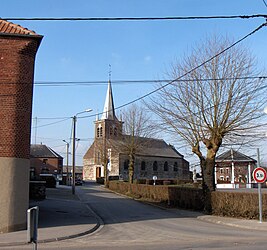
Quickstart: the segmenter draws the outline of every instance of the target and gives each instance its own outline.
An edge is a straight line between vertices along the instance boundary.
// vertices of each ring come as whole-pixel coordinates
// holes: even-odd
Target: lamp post
[[[72,117],[73,119],[73,128],[72,145],[72,193],[74,196],[75,192],[75,149],[76,133],[76,129],[77,115],[87,112],[91,112],[93,110],[91,109],[85,109],[87,110],[78,113],[74,116]]]
[[[69,185],[69,171],[68,167],[69,165],[69,143],[65,140],[62,141],[66,143],[66,169],[67,175],[66,180],[66,184]]]

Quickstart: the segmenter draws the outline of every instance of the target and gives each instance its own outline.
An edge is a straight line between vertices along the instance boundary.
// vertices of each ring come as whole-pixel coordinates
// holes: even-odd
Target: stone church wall
[[[190,179],[189,168],[189,163],[185,160],[181,158],[170,158],[141,156],[137,156],[135,160],[134,173],[134,179],[152,179],[155,175],[159,179]],[[126,180],[128,179],[128,175],[127,162],[128,158],[126,155],[120,157],[120,173],[122,179]],[[157,161],[157,170],[155,166],[153,167]]]

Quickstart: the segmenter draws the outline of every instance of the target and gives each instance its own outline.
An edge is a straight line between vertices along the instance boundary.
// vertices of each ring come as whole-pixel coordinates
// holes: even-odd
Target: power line
[[[153,94],[170,85],[180,80],[187,75],[191,73],[197,69],[203,66],[207,63],[211,61],[236,45],[255,33],[265,26],[267,25],[267,21],[259,26],[251,32],[246,35],[231,45],[224,49],[220,52],[213,56],[207,60],[201,63],[192,69],[188,71],[182,75],[171,81],[148,93],[129,102],[115,108],[115,110],[123,108],[136,102],[146,98],[147,97]],[[80,117],[81,118],[93,117],[94,116],[103,114],[103,112],[100,113],[91,115]]]
[[[255,14],[251,15],[227,15],[205,16],[177,16],[155,17],[27,17],[3,17],[2,19],[6,20],[19,21],[150,21],[171,20],[199,20],[220,19],[240,19],[261,18],[267,18],[267,14]]]
[[[54,81],[48,82],[50,81],[36,81],[34,84],[38,86],[46,86],[50,87],[59,86],[98,86],[102,85],[105,86],[107,85],[107,81],[103,80],[104,81],[57,81],[59,82]],[[112,81],[112,85],[120,85],[144,83],[152,84],[155,83],[169,82],[173,80],[169,79],[160,79],[158,80],[114,80]],[[220,78],[207,78],[199,79],[202,81],[206,81],[227,80],[238,80],[259,79],[267,79],[267,76],[248,76],[244,77],[240,77]],[[188,79],[184,80],[177,80],[177,82],[191,82],[196,81],[193,79]]]
[[[144,95],[129,102],[115,108],[115,110],[120,109],[134,103],[143,99],[151,95],[168,86],[178,81],[183,81],[182,78],[191,73],[197,69],[201,67],[207,63],[211,61],[233,47],[261,29],[262,28],[267,25],[267,22],[262,24],[255,29],[254,30],[243,37],[218,53],[207,60],[198,65],[192,69],[188,71],[182,75],[173,80],[170,81],[156,89]],[[86,116],[78,117],[81,118],[85,118],[94,117],[94,116],[103,114],[103,112],[99,113],[98,113]],[[61,122],[71,118],[67,118],[60,121],[40,126],[38,127],[42,127],[52,125]],[[265,86],[261,88],[263,88],[267,87],[267,86]],[[263,78],[261,77],[255,77],[258,78]]]
[[[32,129],[37,128],[44,127],[52,125],[63,122],[72,118],[65,118],[67,119],[62,119],[62,120],[50,123],[38,126],[32,127]]]
[[[59,120],[66,119],[70,119],[73,117],[44,117],[38,118],[40,117],[35,117],[31,119],[33,120],[37,120],[35,119],[42,120]]]
[[[97,80],[95,81],[89,80],[85,81],[35,81],[34,84],[36,86],[54,87],[77,86],[106,86],[108,81],[104,80]],[[141,83],[150,84],[161,83],[165,82],[167,83],[173,81],[170,79],[142,79],[132,80],[126,79],[124,80],[114,80],[112,81],[112,85],[120,85],[137,84]],[[267,76],[247,76],[243,77],[238,77],[216,78],[207,78],[199,79],[202,81],[206,81],[227,80],[238,80],[259,79],[267,79]],[[0,84],[30,84],[27,82],[21,82],[17,83],[13,82],[3,82]],[[193,79],[189,79],[181,80],[177,79],[176,82],[191,82],[196,81]]]
[[[263,0],[264,5],[267,7],[267,2],[266,4],[265,0]]]

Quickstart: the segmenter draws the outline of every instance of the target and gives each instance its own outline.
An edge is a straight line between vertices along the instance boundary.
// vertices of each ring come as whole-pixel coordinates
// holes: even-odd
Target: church
[[[105,170],[103,165],[107,165],[107,172],[110,179],[128,180],[129,155],[126,154],[123,150],[119,150],[115,145],[121,142],[128,135],[123,135],[123,122],[116,117],[115,113],[111,82],[109,79],[104,109],[100,120],[98,117],[95,122],[95,130],[94,141],[87,151],[83,158],[83,176],[84,180],[95,180],[98,178],[104,177]],[[183,155],[178,152],[172,145],[167,144],[164,140],[160,139],[149,138],[141,137],[141,139],[147,146],[140,151],[136,152],[134,164],[134,179],[152,179],[154,175],[159,179],[166,180],[175,179],[186,180],[190,179],[189,162],[184,159]],[[104,163],[106,158],[106,164]]]

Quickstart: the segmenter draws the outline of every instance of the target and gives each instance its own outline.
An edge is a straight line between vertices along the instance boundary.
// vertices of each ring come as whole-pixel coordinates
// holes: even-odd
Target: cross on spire
[[[108,71],[109,75],[109,80],[111,83],[111,72],[112,74],[111,68],[111,64],[109,64],[109,73]]]

